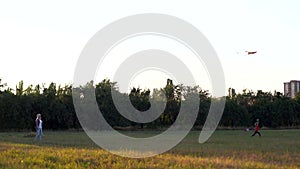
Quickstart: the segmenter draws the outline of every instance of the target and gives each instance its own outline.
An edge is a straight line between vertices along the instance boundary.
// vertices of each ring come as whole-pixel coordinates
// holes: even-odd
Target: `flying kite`
[[[257,54],[257,51],[253,51],[241,50],[243,51],[235,52],[239,55],[245,56]]]
[[[256,51],[245,51],[248,55],[255,54],[258,52]]]

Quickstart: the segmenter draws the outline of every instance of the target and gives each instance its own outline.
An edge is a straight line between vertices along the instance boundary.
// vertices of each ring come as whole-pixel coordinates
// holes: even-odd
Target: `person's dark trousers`
[[[255,131],[252,136],[252,137],[256,135],[257,133],[260,137],[261,135],[261,133],[259,131]]]

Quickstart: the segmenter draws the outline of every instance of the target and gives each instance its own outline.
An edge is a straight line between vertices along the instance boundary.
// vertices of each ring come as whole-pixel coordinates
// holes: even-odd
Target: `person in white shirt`
[[[39,138],[41,142],[42,138],[42,125],[41,114],[37,114],[37,117],[35,121],[36,125],[36,127],[35,127],[37,132],[35,137],[35,141],[36,140]]]

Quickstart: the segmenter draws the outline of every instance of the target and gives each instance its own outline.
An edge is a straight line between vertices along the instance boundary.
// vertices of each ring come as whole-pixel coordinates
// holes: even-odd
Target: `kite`
[[[256,51],[245,51],[248,55],[255,54],[258,52]]]

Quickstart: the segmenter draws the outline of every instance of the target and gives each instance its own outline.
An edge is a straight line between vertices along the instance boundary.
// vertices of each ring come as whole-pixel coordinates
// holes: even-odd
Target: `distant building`
[[[284,85],[284,95],[291,98],[294,98],[297,94],[298,93],[300,92],[300,81],[296,80],[292,80],[289,82],[285,82]]]
[[[284,82],[284,95],[288,97],[291,97],[290,90],[291,92],[290,83],[291,82]]]
[[[229,88],[228,91],[228,96],[232,98],[233,96],[234,98],[236,94],[235,89],[231,88]]]

